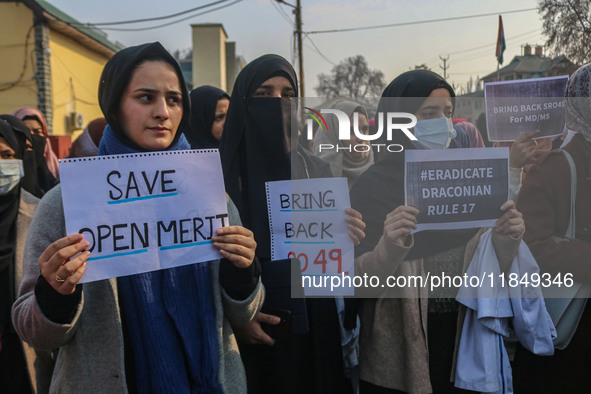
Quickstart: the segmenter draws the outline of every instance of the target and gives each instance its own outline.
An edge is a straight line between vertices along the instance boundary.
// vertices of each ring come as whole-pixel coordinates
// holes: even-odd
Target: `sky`
[[[403,72],[423,63],[443,76],[440,57],[449,57],[448,80],[463,87],[471,77],[483,76],[497,70],[497,63],[494,55],[498,29],[498,14],[502,15],[507,46],[503,65],[507,65],[515,55],[520,55],[526,43],[543,45],[547,39],[542,35],[542,21],[537,10],[517,13],[503,14],[509,11],[537,8],[537,0],[499,0],[495,1],[473,0],[324,0],[301,0],[303,32],[421,21],[470,15],[495,13],[486,17],[350,32],[308,34],[304,44],[304,67],[306,95],[313,98],[318,74],[330,72],[334,65],[351,56],[364,55],[371,69],[382,70],[386,84]],[[222,23],[228,35],[228,40],[236,42],[237,53],[245,58],[247,62],[267,53],[276,53],[293,62],[293,15],[290,7],[271,0],[242,0],[228,7],[169,26],[138,32],[104,30],[110,40],[129,46],[158,40],[171,52],[177,49],[183,50],[191,47],[191,24],[204,23]],[[215,0],[107,0],[91,1],[69,0],[47,0],[53,5],[81,22],[97,23],[145,18],[171,14],[213,2]],[[180,18],[174,18],[163,21],[117,26],[117,28],[132,28],[153,26]],[[284,0],[294,5],[297,0]]]

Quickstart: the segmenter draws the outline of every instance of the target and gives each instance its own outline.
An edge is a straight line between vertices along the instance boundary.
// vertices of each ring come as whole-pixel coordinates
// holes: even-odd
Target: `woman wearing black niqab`
[[[9,393],[27,393],[32,392],[32,386],[28,374],[24,351],[21,341],[14,330],[10,316],[11,307],[16,298],[16,288],[18,280],[22,273],[22,268],[16,266],[22,262],[17,261],[18,248],[21,243],[21,251],[24,246],[23,234],[17,228],[17,220],[22,193],[21,186],[21,178],[12,171],[8,172],[4,168],[0,168],[2,192],[0,196],[0,392]],[[14,152],[14,159],[22,160],[25,153],[26,145],[24,136],[18,135],[10,124],[4,120],[0,119],[0,136]],[[11,160],[10,166],[14,168],[15,161]],[[1,165],[5,163],[4,159],[0,161]],[[6,187],[9,181],[12,186]]]
[[[277,55],[265,55],[249,63],[240,73],[234,86],[220,147],[226,190],[237,206],[245,225],[253,231],[258,245],[257,250],[257,257],[271,259],[268,215],[266,201],[265,182],[292,179],[331,177],[329,165],[314,157],[298,146],[292,155],[291,116],[291,101],[285,98],[259,97],[252,97],[262,83],[271,78],[279,76],[286,78],[290,84],[293,97],[297,96],[297,78],[292,66],[283,58]]]
[[[20,119],[12,115],[5,114],[0,116],[0,119],[4,120],[12,127],[13,131],[30,143],[31,147],[27,147],[24,153],[23,160],[23,164],[25,173],[21,181],[21,187],[36,197],[40,198],[48,191],[55,186],[58,182],[52,174],[49,169],[44,155],[46,142],[46,138],[32,134],[26,124]]]
[[[224,122],[226,113],[222,113],[218,114],[216,108],[220,102],[226,101],[229,102],[230,96],[224,91],[213,86],[206,85],[192,90],[190,94],[191,102],[191,115],[189,128],[183,131],[192,148],[197,149],[219,148],[220,141],[220,137],[216,137],[213,133],[213,127],[216,122]],[[218,115],[224,118],[218,119]]]
[[[273,181],[331,176],[329,165],[296,145],[297,136],[291,136],[291,122],[295,120],[292,114],[290,98],[297,96],[297,79],[292,66],[282,57],[275,55],[265,55],[248,64],[239,74],[234,86],[221,143],[221,153],[226,189],[239,209],[244,225],[254,232],[257,243],[257,255],[263,264],[263,280],[265,284],[283,280],[289,282],[289,278],[281,277],[270,278],[269,270],[278,262],[270,261],[271,251],[265,182]],[[292,330],[288,338],[275,341],[263,333],[264,340],[253,340],[243,331],[242,340],[257,344],[241,344],[241,353],[245,364],[249,393],[322,393],[333,392],[346,393],[351,391],[351,385],[344,377],[338,321],[334,299],[307,299],[305,303],[308,329],[294,335],[294,313],[292,313]],[[260,332],[260,323],[276,323],[270,315],[259,313],[251,324],[255,324]],[[277,293],[271,294],[268,288],[266,303],[274,302]]]

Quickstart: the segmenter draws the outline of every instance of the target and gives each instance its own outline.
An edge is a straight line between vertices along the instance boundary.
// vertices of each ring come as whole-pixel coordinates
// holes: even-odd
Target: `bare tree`
[[[380,96],[385,86],[384,77],[381,71],[369,69],[367,62],[363,56],[359,55],[347,58],[334,67],[329,75],[323,73],[318,76],[318,86],[314,87],[319,96],[331,98],[338,97],[352,97],[356,98],[367,97],[375,97]]]
[[[539,11],[542,16],[543,22],[543,33],[548,37],[547,44],[553,54],[558,55],[563,54],[573,62],[577,64],[582,64],[591,61],[591,51],[588,49],[591,42],[591,0],[542,0],[539,4]]]
[[[481,82],[482,82],[479,76],[477,74],[475,82],[475,91],[478,92],[482,90],[482,86]]]
[[[469,80],[466,84],[466,93],[472,93],[474,86],[474,81],[472,75]]]

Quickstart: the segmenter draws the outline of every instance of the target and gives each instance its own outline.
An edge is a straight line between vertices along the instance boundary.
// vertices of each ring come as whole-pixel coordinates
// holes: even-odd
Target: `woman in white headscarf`
[[[338,140],[339,126],[338,121],[336,116],[325,116],[327,129],[323,129],[317,132],[314,141],[314,151],[316,156],[329,163],[334,177],[347,177],[350,189],[361,173],[362,175],[374,162],[373,153],[369,144],[369,141],[360,139],[353,131],[354,123],[354,114],[358,115],[358,131],[363,134],[367,135],[369,131],[368,115],[366,109],[358,103],[349,100],[337,99],[330,107],[339,110],[345,113],[350,119],[351,128],[350,139],[346,140]],[[330,150],[321,148],[324,144],[328,144],[332,146]],[[336,146],[340,147],[337,152]]]
[[[591,204],[591,105],[591,63],[576,70],[569,79],[565,95],[567,99],[566,118],[566,127],[574,133],[571,141],[561,149],[571,155],[576,169],[576,179],[572,181],[569,164],[563,153],[558,150],[550,152],[539,158],[528,170],[519,195],[518,206],[524,217],[526,226],[524,238],[540,267],[542,273],[550,273],[553,279],[558,273],[563,279],[567,273],[577,282],[591,286]],[[518,347],[513,367],[516,392],[587,392],[591,386],[590,370],[591,366],[591,340],[588,335],[591,328],[591,303],[587,302],[581,313],[578,325],[572,328],[576,330],[567,346],[550,357],[538,357]],[[575,240],[555,242],[555,236],[565,239],[571,216],[571,184],[576,181],[575,212],[574,222]]]

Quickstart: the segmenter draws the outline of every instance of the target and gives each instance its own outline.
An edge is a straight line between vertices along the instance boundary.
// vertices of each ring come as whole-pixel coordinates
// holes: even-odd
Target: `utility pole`
[[[294,34],[297,44],[298,57],[299,79],[299,97],[305,97],[304,80],[303,53],[302,25],[301,4],[301,0],[297,0],[295,6],[286,2],[283,0],[275,0],[279,3],[284,4],[293,8],[293,12],[295,16],[296,31],[295,29]]]
[[[304,80],[303,57],[302,29],[302,24],[301,5],[300,0],[297,0],[296,4],[297,4],[296,8],[294,11],[296,15],[296,28],[297,30],[293,33],[297,35],[298,49],[298,63],[299,69],[300,91],[300,97],[305,97]]]
[[[443,66],[440,65],[440,67],[443,71],[443,77],[446,81],[447,79],[447,70],[449,67],[450,66],[446,63],[449,59],[449,55],[445,58],[439,56],[440,60],[444,61],[443,62]]]

